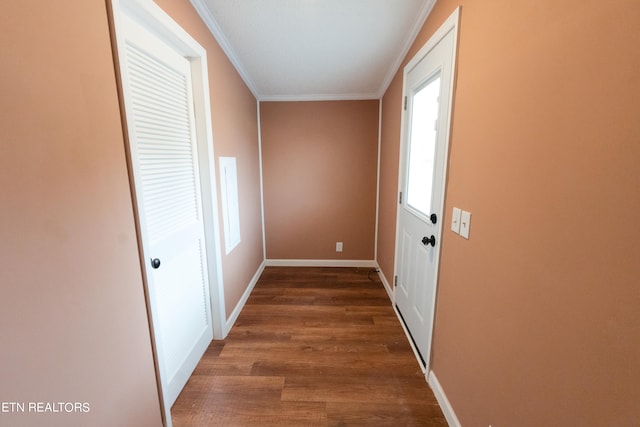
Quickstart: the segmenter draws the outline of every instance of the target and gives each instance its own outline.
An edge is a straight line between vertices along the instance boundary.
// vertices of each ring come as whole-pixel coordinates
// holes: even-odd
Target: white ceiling
[[[255,96],[260,100],[312,100],[379,99],[385,91],[436,0],[190,0]]]

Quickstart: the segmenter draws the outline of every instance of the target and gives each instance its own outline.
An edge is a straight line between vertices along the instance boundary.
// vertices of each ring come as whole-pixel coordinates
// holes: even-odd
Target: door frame
[[[165,407],[158,361],[157,342],[154,332],[149,292],[147,261],[150,257],[146,252],[145,243],[147,239],[146,232],[141,225],[141,214],[140,209],[141,191],[136,188],[133,172],[131,134],[133,130],[127,120],[127,111],[124,98],[129,98],[127,85],[123,84],[125,37],[123,22],[123,14],[135,19],[183,56],[190,61],[193,87],[193,97],[203,220],[210,296],[210,308],[214,339],[222,339],[227,335],[222,264],[215,163],[206,50],[157,5],[149,0],[107,0],[112,48],[118,89],[119,99],[130,185],[133,204],[146,303],[160,404],[164,425],[172,426],[170,408]]]
[[[439,279],[440,258],[443,238],[445,205],[448,173],[450,137],[452,125],[454,98],[454,91],[456,83],[456,75],[457,55],[461,6],[458,6],[422,47],[405,66],[403,72],[403,82],[401,120],[400,147],[397,197],[403,190],[403,166],[406,160],[407,124],[409,117],[408,111],[404,110],[404,99],[408,96],[406,83],[409,72],[413,70],[434,48],[446,35],[453,31],[453,56],[451,72],[450,87],[444,89],[449,91],[450,100],[446,118],[447,122],[445,138],[445,160],[444,164],[441,197],[442,212],[438,213],[440,220],[438,225],[439,229],[440,242],[436,248],[434,282],[430,324],[431,325],[430,340],[427,354],[423,354],[425,365],[420,364],[421,357],[411,338],[410,333],[402,320],[401,324],[406,333],[412,348],[422,370],[426,375],[430,371],[433,337],[435,326],[435,313],[437,305],[437,291]],[[394,262],[394,285],[398,277],[400,241],[400,213],[401,205],[398,201],[396,212],[396,222]],[[397,314],[401,317],[396,307],[396,285],[393,289],[393,306]]]

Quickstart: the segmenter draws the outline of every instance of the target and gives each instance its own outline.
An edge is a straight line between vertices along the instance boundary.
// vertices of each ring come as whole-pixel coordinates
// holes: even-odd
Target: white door
[[[451,29],[425,52],[421,51],[405,68],[404,90],[405,98],[403,114],[402,147],[400,171],[400,189],[398,215],[398,228],[396,248],[396,275],[395,300],[396,306],[409,331],[425,367],[429,367],[430,349],[434,315],[438,264],[439,259],[442,227],[445,176],[448,153],[448,137],[455,40],[455,32]]]
[[[122,71],[133,170],[146,265],[148,288],[159,368],[165,406],[170,408],[213,338],[199,173],[190,62],[154,35],[124,15],[125,55]]]

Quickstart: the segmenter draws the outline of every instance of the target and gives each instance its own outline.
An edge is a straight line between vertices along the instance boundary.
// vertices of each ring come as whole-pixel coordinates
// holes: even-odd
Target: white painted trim
[[[382,121],[382,103],[383,101],[381,97],[379,100],[378,129],[377,156],[376,186],[376,204],[375,219],[374,242],[374,258],[377,262],[378,256],[378,245],[379,211],[380,182],[381,153],[381,143]]]
[[[379,93],[349,93],[347,94],[339,93],[337,94],[313,94],[291,95],[261,95],[259,100],[264,101],[292,102],[311,101],[331,101],[354,100],[376,100],[380,98]]]
[[[459,421],[446,395],[433,370],[430,370],[428,374],[427,380],[441,408],[448,423],[452,427],[461,427],[461,423]]]
[[[208,257],[207,262],[209,274],[209,282],[214,339],[223,339],[226,335],[224,328],[226,313],[222,267],[221,242],[222,238],[220,235],[216,170],[216,166],[214,154],[214,144],[212,128],[212,119],[206,52],[198,59],[192,60],[194,73],[194,88],[204,96],[194,97],[197,112],[200,112],[203,117],[203,121],[197,121],[197,125],[202,127],[197,129],[197,133],[204,136],[198,144],[201,185],[204,190],[202,196],[206,246]]]
[[[190,0],[192,5],[212,34],[236,70],[256,99],[259,99],[259,95],[254,83],[246,72],[240,60],[233,54],[233,50],[225,35],[221,30],[216,20],[206,5],[204,0]]]
[[[261,213],[262,236],[263,256],[263,260],[267,259],[266,258],[266,241],[265,222],[264,195],[263,172],[262,140],[261,137],[261,122],[260,105],[260,101],[256,99],[257,111],[257,119],[258,141],[259,166],[260,182],[260,191]]]
[[[225,254],[228,254],[241,243],[240,211],[239,207],[238,186],[237,158],[233,157],[219,156],[218,161],[220,180],[220,199],[222,211],[225,247]]]
[[[459,5],[443,23],[422,47],[412,58],[405,67],[404,72],[405,77],[440,41],[450,32],[454,30],[454,57],[452,75],[455,75],[457,44],[459,20],[461,7]]]
[[[263,261],[252,278],[247,288],[243,294],[241,298],[236,305],[229,318],[226,322],[226,327],[225,337],[232,328],[245,305],[253,290],[264,270],[265,266],[265,261]]]
[[[266,266],[300,267],[350,267],[373,268],[377,268],[377,264],[375,260],[334,260],[330,259],[322,260],[282,259],[266,259]]]
[[[383,97],[410,49],[432,10],[437,0],[433,0],[424,4],[418,15],[418,19],[416,21],[409,36],[406,40],[397,58],[390,67],[378,93],[378,99]]]
[[[423,48],[418,52],[426,55],[442,39],[448,34],[452,32],[454,38],[453,43],[451,78],[449,90],[449,104],[447,114],[447,124],[445,138],[445,160],[443,169],[442,196],[442,219],[439,223],[439,234],[441,242],[444,230],[445,204],[448,180],[448,172],[450,149],[450,141],[454,100],[454,89],[456,85],[456,70],[459,28],[460,12],[461,6],[458,6],[438,29]],[[430,335],[431,339],[429,347],[429,354],[425,355],[427,362],[427,370],[431,370],[431,363],[433,351],[433,340],[435,328],[435,318],[437,306],[437,294],[440,274],[440,259],[442,252],[442,245],[439,245],[436,260],[434,279],[432,314]],[[415,67],[422,58],[413,58],[417,61],[411,67]]]
[[[380,278],[380,279],[383,284],[393,306],[395,304],[394,297],[393,288],[389,283],[384,275],[378,265],[377,270],[378,268],[378,274]]]

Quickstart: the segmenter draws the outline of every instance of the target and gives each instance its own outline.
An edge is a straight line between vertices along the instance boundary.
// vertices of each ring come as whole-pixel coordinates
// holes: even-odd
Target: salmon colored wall
[[[302,259],[323,260],[332,259],[355,260],[373,260],[374,256],[378,126],[378,101],[288,102],[261,102],[261,119],[266,245],[267,259]],[[335,252],[336,241],[344,242],[343,253]]]
[[[0,425],[117,425],[160,426],[161,419],[132,208],[105,3],[75,1],[26,7],[24,2],[10,1],[2,4],[0,23],[5,35],[0,43],[0,93],[0,127],[2,131],[0,163],[0,282],[2,293],[0,308],[0,402],[88,402],[90,412],[81,414],[25,414],[0,412]],[[256,102],[187,0],[157,2],[207,49],[216,155],[238,157],[242,244],[223,259],[227,314],[231,313],[263,259],[261,221]]]
[[[398,199],[398,187],[400,124],[399,117],[395,117],[402,107],[402,78],[395,77],[382,100],[382,108],[380,136],[380,167],[379,188],[377,262],[380,267],[380,272],[385,278],[388,284],[393,284],[397,211]],[[393,122],[397,118],[397,123]]]
[[[217,171],[219,156],[237,157],[237,163],[241,243],[225,256],[224,239],[222,239],[222,261],[226,311],[229,318],[264,259],[262,233],[260,182],[260,166],[258,136],[257,101],[245,84],[206,26],[188,0],[157,0],[155,2],[207,50],[214,145],[214,153]],[[220,210],[220,235],[224,236],[222,217]],[[218,195],[220,180],[218,175]]]
[[[449,230],[453,205],[473,212],[469,241],[448,231],[444,232],[432,366],[463,426],[635,426],[640,418],[640,290],[640,260],[638,216],[640,209],[640,102],[640,32],[638,26],[640,3],[630,0],[603,2],[565,1],[517,2],[502,0],[487,2],[439,0],[407,58],[411,57],[459,3],[463,3],[446,209],[444,230]],[[385,111],[383,150],[398,151],[400,108]],[[384,103],[398,103],[401,95],[401,70],[384,98]],[[387,164],[382,178],[396,182],[395,165]],[[387,196],[384,209],[392,212],[391,201]],[[394,256],[386,247],[384,257]]]
[[[28,402],[88,402],[89,413],[0,413],[0,426],[64,426],[75,425],[108,426],[159,426],[161,421],[125,155],[105,2],[74,1],[33,3],[18,1],[0,2],[0,25],[3,35],[0,41],[0,124],[0,402],[23,402],[28,412]]]

